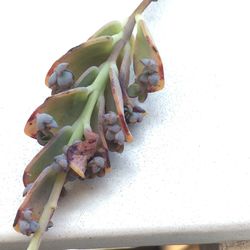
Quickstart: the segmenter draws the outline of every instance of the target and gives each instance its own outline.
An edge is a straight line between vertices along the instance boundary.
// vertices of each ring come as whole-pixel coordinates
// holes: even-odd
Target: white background
[[[55,227],[46,235],[46,240],[59,239],[48,243],[55,249],[65,247],[84,247],[199,242],[214,242],[237,239],[250,239],[250,201],[249,197],[250,183],[250,121],[249,117],[250,97],[250,38],[249,34],[250,14],[250,2],[246,0],[161,0],[152,4],[144,15],[160,52],[165,66],[166,86],[164,90],[151,96],[144,106],[149,113],[143,124],[132,129],[135,139],[133,143],[126,146],[125,151],[122,155],[112,155],[113,172],[104,178],[77,184],[70,190],[68,196],[61,202],[54,218]],[[0,177],[0,249],[17,249],[8,242],[22,242],[27,239],[13,231],[12,224],[17,209],[22,200],[22,173],[25,166],[40,148],[35,142],[23,134],[23,127],[30,114],[51,93],[44,84],[45,74],[54,61],[72,47],[84,41],[101,26],[108,21],[117,19],[124,20],[140,1],[120,1],[114,0],[100,1],[60,0],[51,1],[0,1],[0,71],[1,75],[0,108],[0,154],[1,158]]]

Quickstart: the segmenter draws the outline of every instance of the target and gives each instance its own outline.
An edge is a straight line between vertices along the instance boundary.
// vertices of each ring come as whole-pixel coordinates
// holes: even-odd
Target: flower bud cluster
[[[85,173],[85,177],[88,178],[95,178],[93,177],[98,176],[100,177],[104,175],[105,174],[106,160],[105,161],[104,157],[97,155],[96,154],[93,158],[88,161],[87,166]]]
[[[139,102],[144,102],[146,99],[151,88],[156,86],[158,83],[160,79],[159,73],[157,71],[158,66],[155,61],[154,59],[143,58],[145,59],[140,60],[144,67],[142,72],[137,78],[135,82],[128,87],[128,95],[133,98],[138,97]]]
[[[74,78],[72,72],[70,72],[67,68],[69,64],[70,63],[61,63],[55,68],[53,73],[51,75],[48,80],[48,85],[52,90],[52,94],[58,93],[65,90],[70,89],[73,84],[74,80],[72,79]]]
[[[110,150],[113,151],[121,152],[123,150],[125,139],[125,137],[120,125],[118,123],[117,114],[111,111],[109,111],[109,112],[103,115],[104,123],[105,138],[107,141]]]
[[[22,211],[22,215],[23,219],[19,220],[19,224],[20,232],[23,234],[28,236],[36,232],[39,228],[39,224],[35,221],[32,218],[32,210],[28,208],[27,208]]]
[[[138,106],[130,107],[132,106],[126,106],[125,105],[124,110],[126,121],[129,124],[134,124],[140,122],[142,122],[145,112],[146,111]]]
[[[53,137],[53,134],[50,130],[54,128],[57,128],[58,126],[56,122],[52,116],[48,114],[44,113],[38,113],[36,116],[37,135],[36,135],[38,143],[43,146]]]

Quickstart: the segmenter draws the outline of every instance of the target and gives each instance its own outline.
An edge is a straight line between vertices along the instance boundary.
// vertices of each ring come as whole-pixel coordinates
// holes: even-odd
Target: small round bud
[[[30,229],[31,233],[35,233],[39,228],[39,224],[35,221],[31,221],[30,224]]]
[[[148,74],[146,73],[142,73],[139,77],[139,82],[140,82],[144,84],[148,84]]]
[[[145,113],[146,111],[144,109],[137,105],[136,104],[133,108],[133,111],[139,113]]]
[[[103,168],[105,164],[105,161],[103,157],[97,156],[95,158],[94,156],[93,162],[94,160],[95,164],[101,168]]]
[[[37,129],[41,131],[46,129],[57,128],[58,126],[56,122],[52,116],[48,114],[44,113],[38,113],[36,116],[37,125]]]
[[[97,174],[98,177],[102,177],[105,176],[105,169],[101,169]]]
[[[158,74],[159,73],[155,73],[153,74],[148,76],[148,80],[149,84],[154,86],[157,85],[158,81],[159,83],[160,78]]]
[[[110,141],[114,140],[115,136],[116,135],[109,130],[107,130],[105,134],[105,138],[109,141]]]
[[[134,123],[141,122],[143,119],[143,114],[142,113],[132,112],[134,113],[130,116],[129,121],[129,123],[136,124]]]
[[[143,71],[149,74],[151,74],[157,72],[157,65],[154,59],[143,58],[145,59],[141,59],[141,63],[145,66]]]
[[[55,72],[53,72],[49,78],[48,82],[48,86],[51,88],[56,84],[57,80],[57,73]]]
[[[142,122],[143,118],[143,114],[141,113],[137,113],[137,122]]]
[[[108,130],[113,133],[118,133],[121,129],[121,128],[118,124],[114,124],[116,125],[108,126]]]
[[[57,83],[60,88],[65,89],[70,87],[73,83],[73,74],[69,71],[63,71],[60,76],[57,77]]]
[[[69,64],[70,63],[61,63],[55,68],[54,72],[55,72],[60,76],[62,72],[66,70]]]
[[[103,115],[104,121],[106,124],[111,125],[115,124],[117,120],[117,114],[115,112],[109,111],[109,112]]]
[[[32,213],[31,209],[27,208],[22,212],[23,214],[24,219],[28,221],[28,222],[32,221]]]
[[[129,105],[130,106],[124,106],[124,112],[132,113],[131,112],[133,111],[133,107]]]
[[[21,233],[25,235],[29,235],[29,232],[30,226],[29,222],[28,222],[24,220],[20,220],[19,223],[19,228]]]
[[[55,163],[57,163],[63,170],[67,170],[68,166],[68,162],[66,158],[65,154],[60,154],[62,155],[58,155],[54,157]]]
[[[133,113],[129,118],[128,121],[129,119],[129,123],[133,124],[137,123],[138,117],[137,118],[137,113]]]
[[[88,167],[91,168],[93,174],[95,174],[99,172],[105,165],[105,161],[103,157],[98,156],[94,157],[88,164]]]
[[[119,145],[123,145],[125,140],[125,137],[123,132],[121,131],[119,131],[115,136],[115,140]]]
[[[152,59],[148,58],[144,58],[140,60],[143,65],[146,66],[154,65],[155,63],[156,62]]]

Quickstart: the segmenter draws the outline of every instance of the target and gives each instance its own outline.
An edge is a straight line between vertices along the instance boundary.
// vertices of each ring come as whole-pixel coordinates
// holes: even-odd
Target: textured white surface
[[[197,242],[215,242],[229,240],[250,239],[250,201],[249,197],[250,181],[250,122],[249,118],[250,96],[249,90],[250,82],[249,66],[250,62],[249,13],[250,9],[248,0],[160,0],[146,11],[145,16],[164,62],[167,82],[165,90],[151,96],[145,106],[149,114],[141,125],[132,128],[135,139],[133,143],[127,145],[123,154],[111,156],[113,171],[106,177],[74,184],[66,196],[60,203],[53,220],[55,225],[44,237],[43,249],[88,248],[103,246],[127,246]],[[114,0],[100,1],[34,1],[1,1],[0,6],[1,40],[0,38],[1,73],[0,112],[1,116],[0,131],[1,176],[0,189],[0,249],[24,249],[28,239],[12,230],[12,224],[16,211],[22,200],[22,173],[25,166],[39,149],[35,142],[23,134],[23,127],[29,115],[50,93],[43,83],[45,74],[52,62],[72,47],[82,42],[104,23],[114,19],[124,19],[140,1],[118,1]]]

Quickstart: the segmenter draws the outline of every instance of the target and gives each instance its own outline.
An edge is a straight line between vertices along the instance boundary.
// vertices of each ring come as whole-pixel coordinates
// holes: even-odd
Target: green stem
[[[105,87],[108,80],[108,74],[110,65],[107,61],[102,67],[97,77],[93,83],[93,84],[88,87],[91,93],[89,97],[88,101],[82,113],[78,119],[73,125],[72,127],[73,127],[74,132],[69,142],[70,146],[75,140],[80,139],[84,133],[85,129],[91,129],[90,124],[91,116],[94,108],[103,88]]]
[[[117,59],[121,51],[131,36],[136,22],[135,18],[137,15],[142,13],[148,6],[152,1],[157,1],[155,0],[143,0],[140,4],[129,17],[127,22],[124,28],[122,37],[116,44],[113,51],[108,60],[111,62],[115,62]]]

